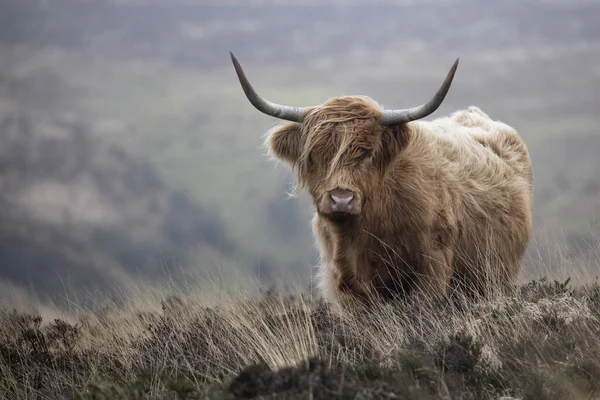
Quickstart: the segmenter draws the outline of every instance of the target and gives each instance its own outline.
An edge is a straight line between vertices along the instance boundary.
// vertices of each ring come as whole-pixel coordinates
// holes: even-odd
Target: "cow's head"
[[[318,213],[324,217],[337,222],[360,217],[366,203],[371,199],[387,163],[403,145],[403,124],[428,116],[440,106],[448,91],[458,64],[457,59],[437,93],[429,102],[415,108],[399,110],[384,110],[370,98],[362,96],[350,96],[333,98],[319,106],[304,108],[291,107],[272,103],[260,97],[251,86],[235,56],[231,54],[232,61],[245,94],[254,107],[265,114],[289,121],[273,129],[268,136],[269,149],[275,157],[290,164],[297,171],[298,183],[296,191],[304,187],[308,189]]]

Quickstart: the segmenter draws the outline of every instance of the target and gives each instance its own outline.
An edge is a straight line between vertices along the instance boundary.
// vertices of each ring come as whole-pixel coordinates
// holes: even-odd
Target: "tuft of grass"
[[[523,399],[590,399],[600,397],[600,288],[595,284],[573,287],[570,282],[541,279],[523,284],[510,294],[494,300],[457,302],[432,305],[421,300],[379,304],[369,309],[341,315],[319,298],[303,292],[291,295],[272,291],[253,298],[230,299],[209,307],[184,294],[178,293],[163,298],[159,307],[139,309],[140,299],[134,299],[132,307],[124,304],[81,311],[68,322],[61,319],[46,321],[38,314],[0,310],[0,397],[9,399],[26,398],[127,399],[274,398],[353,399],[357,398],[480,399],[514,398]]]

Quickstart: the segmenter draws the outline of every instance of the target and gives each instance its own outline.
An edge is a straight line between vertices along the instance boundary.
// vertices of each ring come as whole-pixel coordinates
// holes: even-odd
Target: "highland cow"
[[[296,193],[306,187],[316,209],[312,222],[312,227],[320,253],[318,284],[325,297],[340,306],[349,301],[371,298],[389,299],[412,292],[442,298],[452,289],[461,289],[472,295],[488,296],[510,287],[519,273],[521,260],[528,244],[532,228],[532,169],[527,147],[515,129],[491,118],[477,107],[472,106],[432,121],[421,121],[439,107],[447,94],[458,65],[458,58],[437,93],[428,103],[410,109],[384,110],[371,98],[363,96],[333,97],[320,106],[300,108],[274,104],[260,97],[250,84],[235,56],[230,54],[245,95],[254,107],[265,114],[288,121],[269,132],[267,143],[272,155],[291,166],[297,175]]]

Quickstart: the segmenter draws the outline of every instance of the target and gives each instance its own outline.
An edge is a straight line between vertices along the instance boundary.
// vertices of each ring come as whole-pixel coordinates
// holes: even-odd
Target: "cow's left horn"
[[[425,117],[436,111],[443,101],[449,89],[455,74],[459,62],[459,58],[457,58],[440,88],[433,98],[429,102],[413,108],[398,110],[384,110],[381,120],[382,125],[390,126],[417,120]]]
[[[239,80],[247,98],[254,107],[265,114],[278,118],[295,122],[299,122],[305,112],[306,108],[293,107],[272,103],[264,99],[258,95],[249,82],[240,64],[231,51],[230,52],[232,61]]]

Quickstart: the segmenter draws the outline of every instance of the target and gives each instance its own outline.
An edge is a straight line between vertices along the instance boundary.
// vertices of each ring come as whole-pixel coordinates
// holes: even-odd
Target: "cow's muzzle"
[[[348,190],[341,190],[337,189],[329,192],[329,200],[331,204],[331,210],[332,214],[352,214],[355,204],[354,200],[356,196],[352,191]]]
[[[360,195],[356,192],[351,190],[336,188],[336,189],[327,191],[320,202],[318,206],[319,213],[323,216],[333,221],[338,222],[349,221],[353,220],[360,215],[362,202]]]

